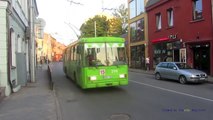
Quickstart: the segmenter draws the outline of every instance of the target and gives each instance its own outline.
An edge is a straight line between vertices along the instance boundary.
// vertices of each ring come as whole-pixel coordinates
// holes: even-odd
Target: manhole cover
[[[130,120],[130,115],[126,114],[115,114],[111,116],[109,120]]]

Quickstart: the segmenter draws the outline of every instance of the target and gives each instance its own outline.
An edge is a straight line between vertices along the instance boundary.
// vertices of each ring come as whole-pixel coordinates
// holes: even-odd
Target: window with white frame
[[[160,30],[162,27],[161,15],[162,14],[158,13],[156,15],[156,26],[157,30]]]
[[[192,0],[193,8],[193,20],[202,19],[203,18],[202,13],[203,9],[202,4],[202,0]]]
[[[174,19],[173,14],[173,9],[171,8],[167,10],[168,22],[168,26],[171,27],[174,25],[174,21],[173,17]]]

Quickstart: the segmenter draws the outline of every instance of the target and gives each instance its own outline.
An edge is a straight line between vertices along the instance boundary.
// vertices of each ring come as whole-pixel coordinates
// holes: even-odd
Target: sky
[[[94,16],[103,12],[102,8],[107,8],[109,9],[114,8],[118,8],[121,4],[125,4],[127,8],[127,0],[36,0],[39,13],[39,14],[38,18],[41,18],[45,20],[46,24],[44,32],[51,34],[54,37],[60,42],[66,45],[67,45],[76,40],[77,40],[77,35],[81,35],[80,34],[79,30],[81,25],[88,19],[93,17]],[[105,10],[104,12],[108,14],[112,14],[110,13],[114,11]]]

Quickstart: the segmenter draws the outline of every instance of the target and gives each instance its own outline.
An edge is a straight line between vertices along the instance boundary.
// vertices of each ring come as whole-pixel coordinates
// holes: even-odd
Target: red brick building
[[[148,27],[149,49],[150,63],[153,68],[161,61],[176,61],[185,62],[194,68],[202,70],[209,74],[213,75],[213,34],[212,11],[212,6],[211,0],[149,0],[146,6],[146,11],[148,15]]]

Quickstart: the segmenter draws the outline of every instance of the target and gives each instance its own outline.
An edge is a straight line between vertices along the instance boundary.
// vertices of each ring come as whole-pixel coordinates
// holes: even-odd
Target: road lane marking
[[[197,96],[195,95],[188,94],[186,93],[180,92],[173,90],[168,89],[156,86],[144,83],[139,82],[132,80],[130,80],[131,82],[136,83],[138,84],[147,86],[162,90],[175,93],[183,95],[188,96],[195,98],[196,98],[208,101],[213,102],[213,100],[211,99],[206,98]]]

